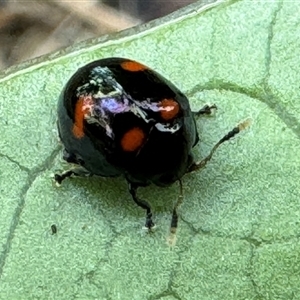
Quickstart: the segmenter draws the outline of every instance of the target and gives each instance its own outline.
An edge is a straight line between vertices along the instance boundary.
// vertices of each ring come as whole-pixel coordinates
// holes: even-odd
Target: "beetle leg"
[[[83,165],[83,161],[73,153],[69,153],[66,149],[64,149],[63,154],[63,158],[66,162],[79,165]]]
[[[60,186],[63,180],[67,178],[73,176],[71,175],[78,176],[91,176],[92,174],[82,167],[76,167],[72,169],[66,171],[61,174],[56,174],[54,175],[54,179],[57,185]]]
[[[250,119],[246,119],[246,120],[240,123],[230,131],[222,138],[217,142],[210,152],[209,155],[199,162],[195,162],[188,168],[187,173],[195,171],[203,168],[211,159],[213,155],[219,146],[226,141],[230,140],[232,138],[240,132],[245,129],[250,125],[251,121]]]
[[[199,111],[193,112],[196,116],[205,115],[203,114],[210,115],[211,115],[214,109],[215,109],[216,111],[217,107],[215,104],[211,105],[206,104],[206,105],[203,106]]]
[[[177,209],[181,204],[183,201],[183,189],[182,182],[179,178],[178,182],[179,181],[180,192],[178,198],[178,199],[173,209],[171,221],[170,232],[168,239],[168,243],[170,246],[174,246],[176,242],[176,235],[178,224],[178,216]]]
[[[63,151],[63,158],[66,162],[71,163],[78,164],[77,159],[76,161],[76,156],[74,154],[70,154],[65,148]]]
[[[136,193],[139,186],[133,183],[129,182],[128,181],[128,185],[129,191],[135,203],[139,206],[146,210],[146,218],[145,227],[150,230],[155,226],[154,222],[152,220],[152,212],[149,203],[137,197]]]

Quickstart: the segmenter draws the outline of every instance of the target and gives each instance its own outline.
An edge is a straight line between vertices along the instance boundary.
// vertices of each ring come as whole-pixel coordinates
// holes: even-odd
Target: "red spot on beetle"
[[[159,104],[161,117],[166,121],[169,121],[173,119],[178,115],[179,111],[179,104],[173,99],[163,99]]]
[[[142,145],[145,139],[145,135],[144,131],[140,128],[138,127],[134,127],[126,132],[123,136],[121,140],[121,146],[124,151],[129,152],[133,152],[139,149]]]
[[[92,100],[91,96],[87,96],[83,97],[81,96],[76,103],[75,107],[74,118],[74,122],[73,126],[72,131],[75,137],[79,139],[83,137],[84,135],[84,123],[85,115],[90,111],[93,104],[93,100]]]
[[[121,66],[124,70],[134,72],[143,71],[149,68],[144,65],[138,62],[134,61],[125,61],[121,63]]]

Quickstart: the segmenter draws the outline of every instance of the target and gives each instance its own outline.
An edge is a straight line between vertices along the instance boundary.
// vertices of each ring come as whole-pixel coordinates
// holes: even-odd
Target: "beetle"
[[[136,61],[125,58],[112,57],[94,61],[80,68],[69,80],[61,93],[58,103],[58,128],[59,136],[64,146],[63,159],[78,166],[61,174],[55,174],[55,180],[59,186],[65,178],[72,176],[96,175],[106,177],[124,176],[128,183],[128,188],[134,202],[146,211],[145,227],[150,230],[154,228],[153,216],[150,204],[137,196],[137,188],[153,184],[163,187],[168,186],[178,181],[180,186],[180,191],[178,199],[173,209],[171,223],[170,234],[175,237],[178,220],[177,209],[183,199],[182,177],[186,174],[203,168],[211,158],[213,154],[220,145],[233,137],[249,125],[249,120],[242,122],[226,134],[212,149],[208,156],[197,163],[192,154],[192,148],[196,146],[199,140],[195,117],[204,114],[209,114],[217,107],[207,105],[196,112],[192,112],[187,98],[174,84],[152,69]]]

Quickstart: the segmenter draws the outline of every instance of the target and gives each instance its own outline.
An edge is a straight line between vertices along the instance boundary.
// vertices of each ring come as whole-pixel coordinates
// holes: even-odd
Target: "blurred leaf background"
[[[195,1],[191,0],[166,1],[154,0],[149,1],[139,0],[108,0],[60,1],[56,0],[46,1],[9,1],[1,0],[0,5],[0,70],[10,66],[32,58],[37,57],[84,40],[106,34],[119,31],[161,17]]]

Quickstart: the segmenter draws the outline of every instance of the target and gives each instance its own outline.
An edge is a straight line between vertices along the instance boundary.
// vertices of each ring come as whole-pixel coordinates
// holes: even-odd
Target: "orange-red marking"
[[[86,105],[85,97],[80,97],[76,103],[74,115],[74,124],[72,130],[73,133],[75,137],[79,139],[83,137],[84,135],[84,118],[85,114],[89,111],[90,107],[89,105]]]
[[[179,106],[177,102],[173,99],[163,99],[159,104],[159,105],[161,108],[160,113],[162,118],[166,121],[172,120],[173,119],[178,115],[179,111]]]
[[[129,152],[133,152],[139,149],[142,145],[145,139],[145,135],[144,131],[140,128],[138,127],[134,127],[126,132],[123,136],[121,140],[121,146],[123,150]]]
[[[138,62],[134,61],[126,61],[121,63],[121,67],[125,70],[133,72],[143,71],[147,69],[148,69],[148,67]]]

